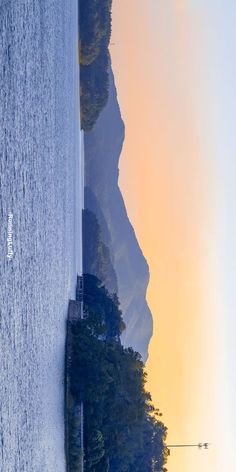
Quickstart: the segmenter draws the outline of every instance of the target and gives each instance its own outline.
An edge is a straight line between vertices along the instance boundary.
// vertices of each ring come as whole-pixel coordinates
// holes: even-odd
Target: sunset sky
[[[210,451],[172,450],[168,465],[169,472],[218,472],[235,470],[234,446],[236,442],[236,405],[234,400],[236,389],[236,344],[234,340],[236,328],[236,210],[236,58],[236,3],[229,0],[113,0],[113,30],[111,51],[120,107],[126,130],[126,136],[120,163],[120,185],[131,221],[135,229],[138,240],[149,265],[151,277],[147,297],[154,319],[154,334],[150,345],[147,369],[149,378],[148,387],[155,403],[163,413],[163,419],[169,430],[168,444],[210,441]]]

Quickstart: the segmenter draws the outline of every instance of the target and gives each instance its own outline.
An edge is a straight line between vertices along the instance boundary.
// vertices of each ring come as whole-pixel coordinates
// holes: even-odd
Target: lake
[[[81,141],[79,117],[79,77],[77,48],[78,38],[78,6],[76,1],[8,0],[0,4],[0,151],[0,274],[1,278],[0,299],[0,402],[0,443],[1,453],[0,460],[3,472],[65,472],[64,435],[64,353],[68,299],[75,296],[76,274],[81,263],[81,159]]]

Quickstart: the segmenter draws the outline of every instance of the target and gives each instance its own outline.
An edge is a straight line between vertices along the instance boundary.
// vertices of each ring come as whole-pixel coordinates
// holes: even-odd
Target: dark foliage
[[[80,63],[83,65],[90,65],[99,55],[102,49],[107,48],[110,40],[111,30],[111,12],[112,0],[80,0],[79,5],[79,20],[80,42]]]
[[[84,403],[85,421],[85,472],[165,472],[164,466],[169,452],[165,444],[167,429],[159,418],[159,411],[155,410],[151,402],[151,395],[145,390],[146,376],[140,354],[136,352],[131,348],[125,349],[120,342],[120,335],[124,327],[117,296],[111,296],[97,278],[87,274],[84,278],[84,298],[86,314],[85,318],[71,325],[72,361],[70,375],[71,394],[75,407],[82,399]]]
[[[81,117],[82,129],[86,131],[91,130],[97,119],[101,111],[107,103],[109,91],[109,78],[108,69],[110,58],[108,48],[111,32],[111,0],[80,0],[80,22],[79,26],[80,34],[79,54],[80,60],[80,88],[81,110]]]

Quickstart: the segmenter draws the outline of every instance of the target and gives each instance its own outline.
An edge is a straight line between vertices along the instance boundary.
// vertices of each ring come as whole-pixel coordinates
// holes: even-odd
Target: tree
[[[164,466],[169,455],[169,451],[165,444],[167,432],[167,428],[160,420],[160,411],[153,406],[150,393],[146,391],[147,376],[142,359],[139,353],[130,348],[124,348],[119,340],[120,328],[123,320],[118,297],[109,293],[104,285],[94,276],[84,274],[84,299],[86,314],[84,319],[70,325],[70,344],[72,355],[70,375],[70,391],[73,401],[70,413],[71,432],[70,436],[71,440],[70,448],[71,464],[79,463],[78,459],[79,449],[78,425],[76,421],[76,407],[82,399],[84,403],[84,416],[85,426],[84,430],[85,448],[85,472],[101,472],[105,470],[112,472],[164,472]],[[75,472],[77,468],[70,468],[71,472]]]
[[[108,69],[110,61],[110,57],[108,48],[111,32],[111,10],[112,0],[80,0],[79,31],[79,46],[80,68],[80,77],[81,121],[83,130],[88,131],[92,129],[101,111],[107,103],[109,91],[109,78]]]

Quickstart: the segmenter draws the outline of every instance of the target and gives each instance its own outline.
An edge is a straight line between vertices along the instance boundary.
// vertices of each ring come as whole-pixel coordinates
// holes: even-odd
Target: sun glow
[[[148,383],[154,402],[163,411],[163,418],[169,429],[169,441],[176,443],[180,441],[192,442],[209,441],[213,444],[207,456],[196,451],[173,451],[168,464],[169,472],[208,470],[210,466],[219,472],[223,465],[222,455],[216,447],[220,443],[218,427],[225,424],[224,412],[227,393],[221,384],[225,376],[224,344],[221,317],[223,308],[221,299],[217,248],[215,198],[217,191],[216,177],[213,170],[214,153],[204,133],[205,103],[208,92],[207,69],[207,30],[201,10],[194,10],[194,16],[184,0],[153,3],[139,0],[122,3],[114,0],[113,11],[113,41],[117,45],[111,51],[120,105],[126,128],[126,137],[120,163],[120,185],[132,223],[144,254],[149,264],[151,277],[147,297],[154,319],[154,332],[149,351],[149,358],[147,363]]]

